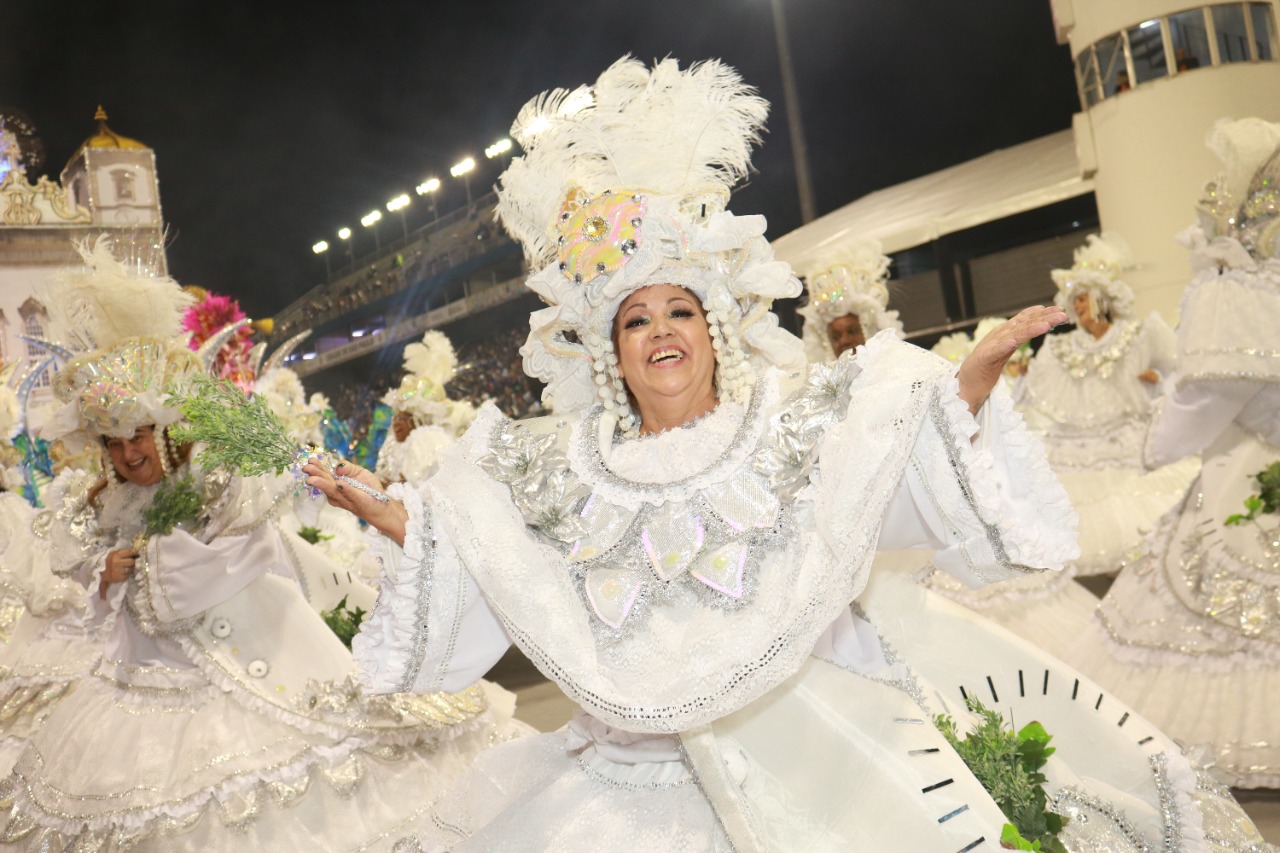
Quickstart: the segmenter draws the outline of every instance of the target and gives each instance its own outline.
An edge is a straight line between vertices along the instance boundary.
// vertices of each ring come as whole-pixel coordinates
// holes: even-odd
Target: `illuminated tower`
[[[1218,161],[1204,145],[1205,134],[1217,119],[1253,116],[1280,122],[1280,42],[1277,38],[1277,0],[1207,4],[1188,8],[1186,0],[1050,0],[1059,42],[1070,44],[1082,109],[1073,122],[1080,165],[1085,177],[1092,176],[1102,228],[1120,234],[1131,246],[1139,268],[1124,275],[1136,292],[1139,311],[1159,310],[1170,320],[1176,316],[1180,295],[1190,276],[1186,251],[1172,239],[1194,221],[1194,205],[1203,186],[1218,170]]]

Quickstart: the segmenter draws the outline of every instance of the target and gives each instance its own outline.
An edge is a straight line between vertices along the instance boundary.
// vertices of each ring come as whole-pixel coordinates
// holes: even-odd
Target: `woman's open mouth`
[[[685,358],[685,354],[682,350],[675,348],[663,348],[652,353],[649,359],[649,363],[653,365],[664,364],[672,364],[680,361]]]

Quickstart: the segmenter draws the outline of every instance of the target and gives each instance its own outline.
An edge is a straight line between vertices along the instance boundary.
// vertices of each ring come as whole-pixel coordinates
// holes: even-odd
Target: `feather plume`
[[[86,350],[107,348],[127,339],[140,337],[173,338],[181,334],[183,313],[195,300],[168,277],[143,277],[113,256],[111,239],[103,234],[91,245],[87,240],[74,245],[88,269],[67,270],[58,275],[45,300],[55,332],[54,337]]]
[[[555,90],[534,98],[519,113],[511,134],[526,150],[501,177],[499,216],[510,233],[524,245],[531,262],[539,268],[556,252],[554,225],[563,199],[572,187],[582,187],[590,197],[611,190],[639,190],[653,194],[677,197],[714,191],[727,199],[729,189],[749,172],[752,147],[759,142],[769,105],[733,69],[715,60],[699,63],[682,72],[674,58],[661,61],[650,71],[632,57],[624,57],[604,72],[591,89]]]
[[[445,334],[436,330],[430,330],[425,333],[420,343],[411,343],[405,347],[403,355],[403,364],[407,374],[413,376],[430,380],[435,386],[442,388],[455,376],[458,360],[452,344]]]
[[[1206,137],[1206,144],[1222,163],[1223,171],[1218,183],[1219,190],[1225,193],[1238,204],[1245,198],[1250,183],[1256,171],[1280,146],[1280,125],[1255,118],[1247,118],[1238,120],[1220,119]]]

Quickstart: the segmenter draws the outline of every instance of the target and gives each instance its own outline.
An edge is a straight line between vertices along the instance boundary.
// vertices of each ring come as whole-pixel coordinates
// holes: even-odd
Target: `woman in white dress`
[[[179,416],[168,397],[202,367],[174,333],[183,297],[175,283],[131,275],[102,242],[86,255],[89,272],[69,274],[57,299],[66,338],[92,348],[70,359],[56,375],[53,388],[61,406],[45,430],[73,444],[102,443],[109,458],[105,477],[86,490],[68,488],[52,529],[55,567],[84,586],[98,624],[109,625],[101,665],[58,704],[28,741],[2,786],[7,813],[2,839],[16,849],[47,851],[370,850],[389,849],[480,750],[518,730],[502,721],[504,696],[479,684],[453,696],[365,698],[355,686],[351,656],[304,600],[293,577],[272,509],[294,492],[289,478],[244,479],[198,468],[166,435]],[[185,493],[182,512],[161,494]]]
[[[1076,643],[1098,604],[1096,596],[1072,580],[1076,577],[1117,572],[1140,551],[1143,540],[1162,514],[1177,502],[1199,468],[1194,457],[1149,473],[1142,465],[1141,446],[1163,375],[1172,371],[1174,335],[1157,313],[1140,322],[1133,317],[1132,291],[1118,276],[1130,265],[1128,249],[1115,235],[1093,236],[1076,251],[1072,268],[1051,271],[1058,290],[1055,301],[1076,324],[1070,332],[1049,336],[1013,388],[1018,410],[1034,433],[1043,441],[1048,459],[1080,516],[1080,556],[1056,576],[1029,576],[970,590],[939,572],[928,579],[933,589],[985,615],[1056,655],[1062,656]]]
[[[1280,458],[1280,246],[1276,188],[1280,175],[1280,126],[1252,119],[1217,125],[1208,142],[1224,163],[1224,174],[1207,188],[1199,209],[1201,223],[1181,235],[1196,274],[1182,298],[1175,391],[1159,407],[1145,448],[1148,465],[1160,466],[1200,451],[1204,467],[1178,506],[1162,519],[1142,558],[1123,571],[1099,607],[1096,624],[1068,658],[1185,743],[1211,745],[1220,773],[1238,787],[1280,787],[1280,723],[1274,709],[1280,693],[1280,532],[1274,515],[1236,526],[1224,523],[1229,516],[1244,513],[1243,499],[1259,490],[1255,475]]]
[[[787,265],[773,260],[761,217],[737,217],[723,208],[729,183],[743,172],[766,106],[716,61],[682,71],[669,59],[650,69],[626,59],[607,70],[592,89],[545,94],[524,109],[514,131],[527,152],[503,175],[501,217],[531,252],[531,285],[550,305],[532,316],[525,369],[547,381],[547,399],[562,415],[516,424],[488,405],[430,480],[373,497],[377,479],[357,467],[308,465],[309,481],[386,534],[380,603],[354,645],[367,687],[379,692],[460,688],[481,675],[513,641],[582,708],[566,730],[499,747],[480,760],[464,785],[434,810],[435,831],[405,842],[405,849],[511,851],[996,850],[1004,817],[926,717],[943,706],[964,718],[960,690],[991,689],[1020,716],[1029,707],[1057,736],[1053,792],[1058,809],[1085,816],[1067,827],[1086,849],[1134,850],[1163,837],[1217,850],[1205,840],[1235,808],[1229,799],[1197,789],[1195,770],[1168,741],[1135,716],[1117,727],[1109,697],[1074,701],[1062,666],[941,601],[926,609],[900,604],[923,591],[909,584],[863,599],[877,627],[849,606],[864,591],[875,546],[930,544],[943,550],[939,562],[976,583],[1061,564],[1074,554],[1070,505],[1002,396],[986,397],[1013,348],[1064,318],[1058,309],[1030,309],[989,337],[959,370],[884,333],[851,357],[804,371],[801,342],[778,329],[767,301],[799,291]],[[952,646],[907,650],[912,635],[935,623],[966,633]],[[1250,827],[1224,822],[1242,841]]]
[[[1157,313],[1141,321],[1134,316],[1132,291],[1120,276],[1129,263],[1129,252],[1119,237],[1090,235],[1087,244],[1077,249],[1072,267],[1051,272],[1058,289],[1055,300],[1076,324],[1070,332],[1049,337],[1031,363],[1018,391],[1018,409],[1045,443],[1047,455],[1081,518],[1081,557],[1071,565],[1076,575],[1115,574],[1138,550],[1158,518],[1178,500],[1199,468],[1194,458],[1150,473],[1142,467],[1141,448],[1163,377],[1173,370],[1174,334]]]

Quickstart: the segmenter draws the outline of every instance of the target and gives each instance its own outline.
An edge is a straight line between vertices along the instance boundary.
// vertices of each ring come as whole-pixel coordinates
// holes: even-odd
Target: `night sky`
[[[359,217],[433,174],[442,178],[441,211],[464,203],[464,187],[448,175],[449,166],[470,154],[481,164],[471,183],[478,196],[498,175],[482,149],[506,134],[519,106],[544,89],[588,83],[624,52],[648,61],[670,55],[685,63],[715,56],[734,66],[773,103],[768,136],[754,163],[760,173],[734,197],[734,212],[767,214],[772,238],[791,231],[800,221],[769,0],[655,0],[651,2],[532,0],[341,4],[278,2],[235,3],[6,0],[0,8],[0,104],[21,109],[33,120],[47,151],[42,173],[56,177],[77,146],[94,131],[94,108],[103,103],[115,132],[143,141],[156,151],[163,209],[171,231],[170,270],[179,281],[233,294],[254,317],[274,313],[323,279],[324,265],[309,247],[346,224],[356,232],[357,254],[374,246]],[[784,0],[820,215],[879,188],[1069,126],[1077,104],[1068,49],[1054,41],[1048,0]],[[383,235],[398,236],[401,223],[384,209]],[[426,206],[417,200],[409,211],[410,227],[427,219]]]

